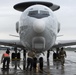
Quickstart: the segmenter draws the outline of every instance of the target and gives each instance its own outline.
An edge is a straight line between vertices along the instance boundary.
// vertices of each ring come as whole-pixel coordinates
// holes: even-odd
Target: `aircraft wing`
[[[76,45],[76,40],[59,40],[58,43],[57,43],[52,47],[54,48],[66,46],[69,46]]]
[[[23,47],[20,41],[21,40],[0,40],[0,45],[11,46]]]

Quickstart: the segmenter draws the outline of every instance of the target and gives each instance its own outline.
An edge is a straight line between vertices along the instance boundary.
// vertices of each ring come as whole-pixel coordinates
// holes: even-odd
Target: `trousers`
[[[7,69],[5,68],[9,69],[10,57],[5,57],[3,61],[3,69]]]

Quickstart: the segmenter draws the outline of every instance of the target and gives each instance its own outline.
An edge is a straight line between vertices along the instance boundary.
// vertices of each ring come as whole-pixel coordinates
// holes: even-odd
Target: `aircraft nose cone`
[[[45,29],[45,22],[42,20],[35,20],[33,24],[33,28],[35,32],[40,33],[44,31]]]

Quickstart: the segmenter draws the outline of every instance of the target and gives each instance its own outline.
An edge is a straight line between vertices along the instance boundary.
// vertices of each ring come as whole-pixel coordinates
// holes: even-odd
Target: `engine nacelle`
[[[57,30],[58,34],[60,30],[60,23],[58,21],[58,32]]]
[[[16,31],[18,34],[19,30],[19,22],[17,22],[16,25]]]

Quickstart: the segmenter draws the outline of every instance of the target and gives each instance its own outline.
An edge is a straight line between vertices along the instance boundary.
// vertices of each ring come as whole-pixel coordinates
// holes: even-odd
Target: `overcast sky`
[[[70,39],[75,40],[76,38],[76,0],[46,0],[44,1],[49,1],[55,4],[60,5],[60,9],[54,12],[54,13],[56,16],[61,25],[61,29],[58,35],[64,35],[62,36],[57,38],[60,39],[65,40],[63,39],[67,40]],[[13,5],[14,5],[21,2],[28,1],[26,0],[0,0],[0,39],[18,39],[15,37],[9,36],[9,34],[13,34],[18,35],[16,32],[15,28],[15,24],[19,19],[21,14],[22,13],[13,9]],[[45,0],[41,0],[43,1]]]

